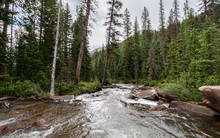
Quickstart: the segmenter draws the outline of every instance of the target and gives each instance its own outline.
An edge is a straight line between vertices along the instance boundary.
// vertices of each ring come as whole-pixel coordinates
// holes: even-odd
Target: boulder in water
[[[171,102],[169,107],[172,108],[174,108],[180,111],[186,112],[200,116],[215,117],[219,116],[220,114],[209,108],[208,107],[196,104],[190,103],[179,101],[173,101]]]
[[[157,100],[158,98],[158,94],[155,88],[151,87],[140,87],[142,88],[137,88],[132,91],[132,96],[136,98],[138,98],[150,100]]]
[[[220,113],[220,86],[203,86],[198,89],[201,91],[201,92],[203,96],[203,102],[210,107],[211,107]]]
[[[3,125],[4,126],[0,126],[0,134],[5,133],[7,130],[7,126]]]

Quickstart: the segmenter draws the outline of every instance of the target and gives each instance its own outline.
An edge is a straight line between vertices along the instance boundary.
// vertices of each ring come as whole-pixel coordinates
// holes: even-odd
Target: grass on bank
[[[83,81],[79,83],[78,86],[73,85],[73,82],[72,84],[58,83],[56,86],[56,91],[58,95],[60,95],[71,94],[76,96],[84,93],[90,92],[97,88],[101,86],[101,83],[99,81],[89,82],[83,82]]]
[[[49,91],[46,91],[46,92],[41,89],[39,84],[34,83],[28,80],[24,81],[8,82],[4,82],[0,83],[0,97],[12,96],[17,97],[27,97],[33,95],[38,95],[38,96],[47,98],[50,96]],[[96,81],[92,82],[80,82],[77,87],[74,83],[56,83],[55,87],[55,91],[57,95],[61,95],[72,94],[76,96],[77,95],[93,91],[95,89],[101,86],[100,82]]]

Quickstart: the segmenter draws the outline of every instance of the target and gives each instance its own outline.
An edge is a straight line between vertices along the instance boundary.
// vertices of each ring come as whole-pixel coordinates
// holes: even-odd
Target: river
[[[96,138],[148,138],[193,137],[197,138],[202,137],[220,137],[220,122],[213,119],[204,118],[188,115],[190,114],[179,113],[173,110],[165,111],[149,111],[132,105],[133,104],[147,104],[151,106],[157,105],[157,102],[140,99],[136,100],[129,99],[131,89],[136,85],[124,84],[117,84],[126,89],[112,88],[108,88],[93,94],[87,94],[79,96],[75,99],[82,100],[81,102],[71,103],[56,103],[33,101],[11,101],[12,108],[8,111],[0,112],[0,126],[5,125],[8,127],[8,131],[2,135],[0,137],[7,138],[36,138],[40,137],[53,138]],[[43,125],[39,127],[38,122],[41,122]],[[124,103],[132,103],[131,105]]]

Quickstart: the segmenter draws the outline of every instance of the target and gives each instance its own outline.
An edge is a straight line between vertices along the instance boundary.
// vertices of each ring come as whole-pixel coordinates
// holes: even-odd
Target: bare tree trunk
[[[56,28],[57,30],[56,35],[56,39],[54,51],[53,63],[52,70],[51,79],[51,83],[50,96],[54,96],[54,89],[55,77],[56,65],[57,53],[58,45],[59,33],[60,19],[61,5],[61,0],[60,0],[59,5],[58,11],[58,15],[57,28]]]
[[[115,3],[114,2],[116,1],[113,1],[111,15],[110,24],[108,32],[108,38],[106,52],[106,59],[104,69],[103,77],[102,81],[101,86],[103,86],[106,80],[107,72],[108,63],[109,59],[109,48],[108,47],[110,46],[111,34],[112,29],[113,15],[114,7]]]
[[[84,50],[86,45],[87,39],[88,29],[88,25],[89,19],[91,8],[91,0],[87,0],[87,4],[86,15],[84,23],[84,26],[82,38],[81,46],[78,58],[77,67],[76,73],[77,83],[81,82],[80,81],[80,76],[82,63],[84,52]]]

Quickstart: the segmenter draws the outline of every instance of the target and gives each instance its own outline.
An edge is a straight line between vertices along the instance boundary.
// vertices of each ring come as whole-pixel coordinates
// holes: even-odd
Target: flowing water
[[[76,98],[83,101],[70,104],[51,103],[47,102],[19,101],[11,101],[12,108],[8,111],[0,112],[0,126],[5,125],[7,126],[8,131],[2,135],[0,137],[23,138],[36,138],[40,137],[55,138],[79,138],[83,137],[88,138],[148,138],[181,137],[220,137],[220,122],[215,120],[202,118],[179,113],[172,111],[150,111],[133,106],[133,104],[147,104],[151,106],[157,105],[156,102],[144,100],[143,99],[135,100],[129,99],[131,89],[135,85],[131,85],[119,84],[126,89],[111,88],[105,89],[99,92],[91,94],[82,95]],[[132,103],[130,104],[126,104],[124,103]]]

